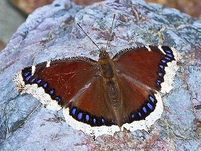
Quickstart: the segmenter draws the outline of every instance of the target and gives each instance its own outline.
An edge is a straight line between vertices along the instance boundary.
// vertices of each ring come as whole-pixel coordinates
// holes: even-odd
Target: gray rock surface
[[[94,4],[86,7],[80,7],[66,0],[57,0],[52,4],[38,9],[27,18],[26,22],[21,25],[13,36],[5,49],[0,54],[0,136],[0,150],[19,150],[17,151],[30,150],[35,151],[46,150],[50,151],[57,150],[149,150],[197,150],[201,149],[201,129],[200,125],[201,115],[200,105],[201,95],[201,21],[196,20],[187,15],[182,13],[175,9],[168,9],[155,4],[148,4],[142,0],[136,1],[124,0],[116,1],[112,0]],[[65,122],[62,113],[49,110],[44,108],[36,99],[29,95],[19,95],[12,80],[15,74],[20,70],[27,66],[49,60],[74,56],[86,56],[97,60],[99,52],[96,47],[76,25],[77,21],[96,43],[99,47],[106,46],[108,34],[108,30],[111,26],[114,13],[116,15],[114,30],[114,38],[110,43],[110,47],[109,51],[111,56],[115,55],[121,49],[133,46],[136,47],[142,45],[166,45],[176,48],[181,54],[183,59],[178,62],[180,68],[174,81],[174,88],[169,94],[162,94],[162,98],[164,103],[164,111],[161,118],[151,127],[149,132],[142,131],[128,132],[120,132],[113,136],[100,136],[94,141],[92,137],[81,132],[73,129]]]

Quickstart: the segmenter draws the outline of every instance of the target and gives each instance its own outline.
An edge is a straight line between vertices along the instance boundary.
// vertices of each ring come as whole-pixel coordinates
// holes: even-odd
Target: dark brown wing
[[[77,98],[76,97],[76,101],[72,102],[70,106],[70,115],[71,115],[76,119],[79,121],[81,121],[90,125],[93,126],[110,125],[115,124],[114,114],[113,113],[111,109],[111,106],[108,106],[108,101],[105,94],[107,94],[106,93],[103,88],[103,83],[101,77],[95,77],[92,83],[90,83],[85,91]]]
[[[92,82],[93,77],[97,74],[97,69],[96,62],[87,58],[83,58],[73,58],[61,60],[57,60],[49,62],[40,63],[35,66],[25,68],[17,75],[14,81],[20,81],[20,77],[21,75],[23,80],[21,86],[22,88],[17,89],[22,89],[25,93],[29,93],[39,99],[43,104],[48,105],[52,100],[57,101],[59,105],[67,107],[72,98],[78,94],[86,87],[86,85]],[[50,97],[48,99],[47,93]],[[40,100],[44,98],[45,100]]]
[[[131,48],[124,50],[118,54],[114,56],[113,60],[114,60],[115,67],[119,75],[124,74],[147,86],[152,89],[159,91],[161,88],[161,83],[164,82],[165,69],[167,66],[168,62],[170,62],[174,60],[174,56],[172,50],[168,47],[164,46],[159,49],[159,47],[156,47],[150,46],[149,50],[148,51],[147,47],[135,48]]]
[[[118,84],[120,88],[120,92],[122,96],[121,100],[122,102],[122,109],[121,113],[123,118],[122,119],[123,128],[124,127],[131,130],[141,129],[143,127],[149,126],[153,124],[155,120],[157,120],[161,116],[163,109],[161,98],[158,92],[161,90],[161,85],[164,81],[164,77],[166,72],[165,70],[169,62],[173,61],[174,59],[173,51],[168,47],[162,46],[164,47],[155,47],[149,46],[151,47],[132,48],[126,49],[114,56],[113,60],[116,72],[117,80]],[[131,123],[130,125],[127,123]]]
[[[162,108],[164,108],[160,105],[162,104],[161,99],[157,91],[153,90],[151,90],[138,83],[137,81],[125,75],[120,75],[122,76],[118,76],[118,83],[120,87],[120,90],[122,102],[122,106],[121,110],[119,114],[122,114],[122,125],[126,123],[132,123],[133,121],[137,121],[144,120],[153,112],[154,112],[156,108],[160,106]],[[159,113],[155,113],[159,115],[158,119],[163,111],[161,109]],[[155,120],[157,119],[153,119],[151,120]]]

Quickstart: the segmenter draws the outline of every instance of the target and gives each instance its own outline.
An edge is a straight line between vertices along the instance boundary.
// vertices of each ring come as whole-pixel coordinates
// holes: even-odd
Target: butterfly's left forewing
[[[87,88],[87,84],[89,84],[93,78],[97,73],[96,66],[96,62],[90,59],[86,58],[78,57],[80,58],[70,58],[61,60],[57,60],[49,62],[45,62],[38,64],[35,66],[27,67],[18,73],[14,79],[17,86],[18,91],[22,93],[29,93],[35,97],[48,108],[55,110],[61,109],[61,107],[67,107],[70,101],[76,101],[74,100],[70,100],[74,97],[78,95],[83,91]]]

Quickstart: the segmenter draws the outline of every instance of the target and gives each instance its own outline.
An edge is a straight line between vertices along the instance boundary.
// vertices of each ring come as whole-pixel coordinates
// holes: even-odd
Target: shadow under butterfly
[[[104,48],[101,47],[98,61],[96,61],[86,57],[75,57],[58,60],[49,61],[26,67],[14,76],[14,81],[17,85],[17,89],[21,94],[26,93],[30,94],[37,98],[47,108],[54,110],[59,110],[63,107],[63,112],[67,123],[76,129],[81,130],[86,133],[94,135],[96,137],[103,134],[109,134],[113,135],[115,131],[120,131],[123,127],[131,131],[145,129],[145,130],[153,124],[161,115],[163,110],[163,106],[159,91],[165,93],[169,92],[172,87],[171,85],[178,67],[176,63],[179,57],[179,53],[173,48],[166,46],[143,46],[145,47],[123,49],[112,58],[108,54]]]

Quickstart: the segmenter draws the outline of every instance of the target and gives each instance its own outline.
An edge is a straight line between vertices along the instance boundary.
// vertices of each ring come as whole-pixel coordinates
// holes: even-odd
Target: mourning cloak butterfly
[[[150,46],[148,47],[130,48],[122,50],[111,59],[108,54],[104,49],[100,50],[99,60],[97,61],[84,57],[76,57],[59,60],[50,61],[27,67],[22,70],[15,76],[14,81],[17,86],[17,90],[21,93],[29,93],[35,97],[49,109],[58,110],[62,108],[66,120],[72,127],[97,136],[103,134],[112,134],[121,128],[125,128],[132,131],[138,129],[146,129],[154,123],[161,115],[163,110],[163,106],[159,91],[164,92],[168,92],[171,88],[171,83],[178,68],[176,64],[177,54],[176,49],[165,46]]]
[[[85,57],[76,57],[57,60],[40,63],[35,66],[27,67],[22,70],[15,76],[14,81],[17,85],[17,89],[21,94],[28,93],[35,97],[48,108],[54,110],[59,110],[63,107],[63,113],[67,122],[74,128],[96,136],[103,134],[112,134],[121,128],[125,128],[132,131],[139,129],[146,129],[154,123],[161,115],[163,110],[163,106],[159,91],[164,92],[169,92],[171,88],[171,84],[178,68],[176,62],[178,55],[176,50],[167,46],[144,46],[144,47],[124,49],[118,53],[111,59],[106,49],[101,48],[98,61],[93,60]],[[82,28],[79,24],[78,25],[94,44],[98,47],[95,43]],[[112,25],[113,26],[115,16],[114,14]]]

